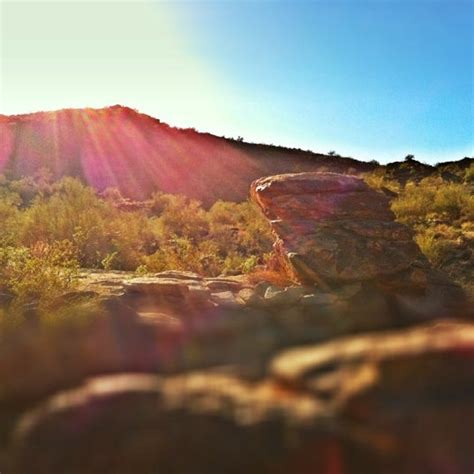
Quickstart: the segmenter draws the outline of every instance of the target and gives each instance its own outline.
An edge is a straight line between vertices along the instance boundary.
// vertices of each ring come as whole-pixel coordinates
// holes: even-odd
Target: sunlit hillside
[[[247,143],[241,139],[223,138],[189,129],[173,128],[158,120],[125,107],[116,106],[104,109],[73,109],[14,116],[0,116],[0,171],[12,179],[33,175],[42,169],[47,169],[55,180],[67,175],[80,178],[87,184],[100,191],[110,187],[117,187],[124,196],[143,200],[156,191],[185,195],[210,205],[217,200],[241,201],[247,199],[249,183],[261,176],[290,172],[317,171],[330,171],[354,174],[374,170],[378,165],[338,156],[335,152],[324,155],[301,150]],[[391,164],[389,168],[395,178],[406,179],[407,168],[414,178],[425,177],[439,171],[431,166],[413,163],[402,163]],[[469,166],[469,161],[458,163],[461,170]]]
[[[277,147],[248,144],[240,140],[226,139],[188,129],[175,129],[153,118],[125,107],[116,106],[104,109],[73,109],[0,118],[1,135],[0,150],[0,166],[7,175],[17,178],[34,173],[44,167],[50,169],[55,178],[67,175],[79,177],[98,190],[116,186],[126,197],[143,198],[158,190],[186,195],[210,204],[218,199],[240,201],[247,197],[249,184],[260,176],[285,172],[310,171],[329,168],[334,171],[366,171],[372,169],[373,165],[354,160]]]

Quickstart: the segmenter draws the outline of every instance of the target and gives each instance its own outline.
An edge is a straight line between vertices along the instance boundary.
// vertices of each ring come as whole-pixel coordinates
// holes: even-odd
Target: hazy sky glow
[[[70,107],[98,107],[120,103],[153,115],[173,125],[189,126],[227,136],[243,135],[247,140],[294,146],[324,152],[331,150],[362,159],[397,160],[412,152],[418,159],[433,162],[473,155],[474,140],[474,1],[430,0],[225,1],[44,1],[0,0],[1,30],[0,113],[10,114]]]

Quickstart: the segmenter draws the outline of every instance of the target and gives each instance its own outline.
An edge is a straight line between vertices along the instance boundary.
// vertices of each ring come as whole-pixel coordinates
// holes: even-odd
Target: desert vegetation
[[[193,271],[206,276],[250,272],[270,256],[272,239],[268,222],[250,202],[235,203],[219,201],[206,210],[198,201],[181,196],[157,192],[146,202],[132,202],[122,197],[117,190],[109,189],[100,196],[91,188],[74,178],[64,178],[54,183],[47,173],[43,172],[33,177],[9,181],[2,177],[0,186],[0,287],[12,294],[17,302],[25,303],[30,299],[38,299],[46,304],[62,293],[73,288],[79,268],[132,271],[142,274],[157,272],[169,269]]]
[[[414,229],[416,241],[425,255],[429,259],[433,266],[446,272],[456,281],[473,293],[472,276],[474,269],[474,199],[473,188],[474,164],[467,168],[457,170],[456,174],[450,174],[447,180],[441,174],[420,179],[415,175],[404,184],[392,179],[383,169],[366,175],[366,180],[370,186],[387,191],[392,197],[392,209],[400,222],[408,225]]]
[[[68,177],[55,182],[45,170],[33,176],[17,180],[0,179],[0,288],[4,295],[3,299],[12,307],[26,305],[33,300],[45,307],[54,304],[60,295],[74,289],[79,269],[125,270],[144,275],[171,269],[192,271],[205,276],[247,273],[251,282],[266,279],[276,283],[287,282],[286,276],[272,268],[272,236],[268,222],[249,201],[238,203],[217,201],[209,208],[203,207],[200,202],[183,196],[156,192],[147,201],[133,201],[123,197],[117,189],[109,189],[100,194],[77,179]],[[474,225],[474,197],[472,191],[474,170],[474,165],[460,172],[453,181],[436,176],[401,183],[392,179],[382,168],[364,177],[370,185],[389,193],[392,198],[392,208],[398,220],[414,228],[417,243],[434,266],[444,270],[465,287],[472,285]]]

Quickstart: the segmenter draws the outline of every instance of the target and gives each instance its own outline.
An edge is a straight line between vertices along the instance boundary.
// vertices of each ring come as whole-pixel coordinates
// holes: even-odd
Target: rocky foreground
[[[254,183],[250,194],[271,221],[277,238],[275,248],[282,264],[298,284],[283,289],[264,282],[252,286],[244,277],[206,279],[192,273],[170,272],[141,277],[119,272],[84,273],[79,291],[63,297],[71,300],[86,295],[101,300],[105,313],[86,326],[79,336],[49,342],[48,336],[39,336],[34,323],[0,349],[0,440],[2,447],[0,471],[16,473],[245,473],[434,473],[466,473],[474,470],[474,332],[473,315],[461,289],[431,268],[415,244],[408,229],[395,222],[384,195],[372,190],[357,178],[325,173],[309,173],[265,178]]]

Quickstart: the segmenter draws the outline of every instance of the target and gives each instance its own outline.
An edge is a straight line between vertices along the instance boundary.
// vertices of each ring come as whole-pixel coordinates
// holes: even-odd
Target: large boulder
[[[331,473],[359,474],[363,472],[445,474],[471,472],[474,460],[471,447],[474,436],[474,326],[469,324],[445,322],[407,330],[350,337],[322,345],[300,347],[277,355],[262,378],[251,379],[230,369],[210,370],[169,377],[149,375],[119,375],[92,379],[76,389],[60,393],[37,407],[20,421],[11,442],[9,473],[139,473],[157,472],[189,474],[253,473],[257,474],[310,473]]]
[[[367,280],[396,273],[409,267],[417,260],[423,259],[409,229],[395,221],[386,196],[375,191],[358,178],[331,173],[301,173],[275,176],[259,179],[252,184],[251,195],[271,221],[273,228],[279,239],[278,249],[298,276],[303,280],[314,279],[313,273],[325,281],[331,282]]]
[[[389,199],[386,195],[371,188],[360,178],[332,173],[300,173],[265,177],[254,182],[251,187],[251,197],[261,208],[270,221],[276,237],[274,248],[280,262],[296,280],[308,284],[315,284],[329,291],[347,283],[362,282],[367,287],[373,287],[373,294],[379,292],[387,296],[391,306],[426,319],[450,313],[460,315],[464,310],[464,296],[460,288],[430,268],[429,264],[414,240],[412,230],[397,222],[389,206]]]

